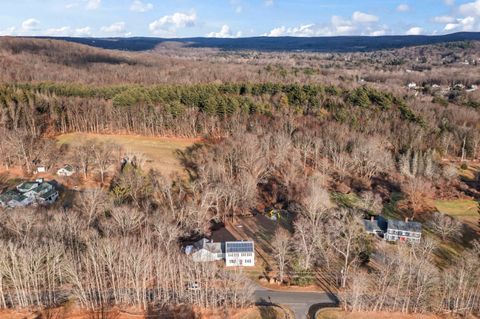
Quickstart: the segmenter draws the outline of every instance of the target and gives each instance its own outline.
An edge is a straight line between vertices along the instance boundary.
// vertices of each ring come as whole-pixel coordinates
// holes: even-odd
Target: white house
[[[246,267],[255,265],[255,260],[254,241],[237,241],[235,242],[225,242],[225,259],[227,267],[242,266]]]
[[[75,173],[75,169],[70,165],[65,165],[57,171],[57,175],[60,176],[68,177],[73,175]]]
[[[393,220],[388,220],[387,225],[387,230],[384,236],[386,241],[395,241],[416,243],[420,242],[422,235],[422,224],[418,222],[409,221],[407,218],[405,221]]]
[[[196,262],[211,262],[225,260],[226,265],[227,267],[242,266],[246,267],[255,265],[254,241],[237,241],[221,243],[215,243],[205,238],[191,245],[185,247],[185,253],[191,257]]]
[[[224,259],[224,254],[222,248],[222,243],[215,243],[204,238],[199,241],[195,243],[191,246],[187,246],[185,249],[185,254],[190,255],[195,262],[210,262],[222,260]]]

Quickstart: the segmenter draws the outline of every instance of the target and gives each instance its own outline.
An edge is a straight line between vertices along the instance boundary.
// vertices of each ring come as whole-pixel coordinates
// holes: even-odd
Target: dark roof
[[[376,232],[380,232],[382,231],[378,224],[378,221],[376,220],[373,221],[369,220],[363,220],[364,227],[367,232],[371,233]]]
[[[418,222],[408,221],[409,222],[397,220],[388,220],[388,229],[399,230],[403,231],[420,232],[422,231],[422,224]]]
[[[13,200],[19,202],[21,202],[27,198],[26,196],[25,196],[21,193],[15,190],[11,190],[1,195],[0,196],[0,201],[4,203],[4,204],[8,204],[9,202]]]
[[[249,252],[253,252],[254,250],[254,243],[251,241],[244,241],[242,242],[226,242],[226,253]]]
[[[386,219],[381,216],[377,216],[375,220],[367,219],[363,220],[364,227],[366,231],[370,233],[379,232],[386,232],[387,228],[387,223]]]

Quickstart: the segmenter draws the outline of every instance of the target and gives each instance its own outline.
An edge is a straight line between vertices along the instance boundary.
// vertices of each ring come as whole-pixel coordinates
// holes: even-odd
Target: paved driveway
[[[258,305],[279,304],[288,306],[293,310],[297,319],[306,319],[308,315],[312,315],[319,309],[323,307],[332,307],[337,306],[338,300],[335,295],[323,292],[304,292],[282,291],[275,291],[266,289],[258,286],[254,294]]]

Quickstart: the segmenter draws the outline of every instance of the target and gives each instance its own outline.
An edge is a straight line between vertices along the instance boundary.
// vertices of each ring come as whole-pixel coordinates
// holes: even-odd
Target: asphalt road
[[[319,309],[325,307],[333,307],[338,304],[338,300],[335,295],[323,292],[301,292],[277,291],[269,290],[258,286],[255,292],[256,304],[261,305],[278,304],[287,306],[293,310],[297,319],[306,319],[308,315],[312,315]]]

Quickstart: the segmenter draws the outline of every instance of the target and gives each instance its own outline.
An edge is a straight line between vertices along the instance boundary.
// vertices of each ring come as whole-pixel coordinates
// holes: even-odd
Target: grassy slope
[[[161,138],[140,136],[120,135],[107,135],[76,133],[60,135],[57,139],[59,143],[73,145],[88,140],[94,140],[100,142],[111,142],[120,145],[125,152],[141,155],[142,153],[147,160],[146,164],[146,168],[152,168],[157,169],[161,172],[166,175],[177,172],[184,171],[177,157],[177,151],[182,151],[199,140],[193,139],[169,138]]]

